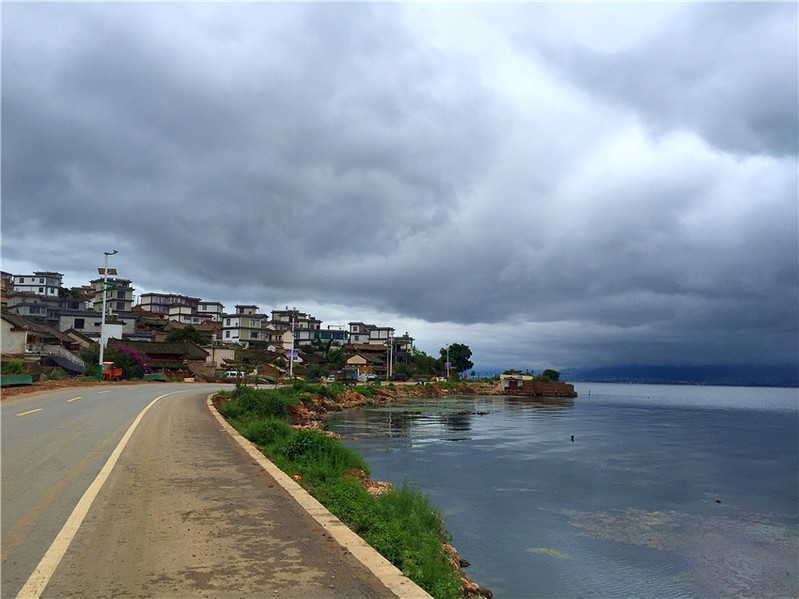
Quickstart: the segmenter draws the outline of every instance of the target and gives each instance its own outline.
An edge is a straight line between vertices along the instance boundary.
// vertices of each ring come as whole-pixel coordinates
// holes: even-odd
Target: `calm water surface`
[[[369,461],[373,479],[413,484],[428,494],[440,509],[457,548],[472,564],[466,574],[493,590],[498,599],[549,597],[798,597],[799,586],[799,389],[587,384],[576,384],[577,400],[549,401],[484,396],[405,401],[391,407],[348,410],[329,419],[330,430],[357,439],[346,442]]]

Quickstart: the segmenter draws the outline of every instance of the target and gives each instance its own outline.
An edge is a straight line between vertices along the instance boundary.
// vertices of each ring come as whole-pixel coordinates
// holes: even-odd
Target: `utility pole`
[[[449,382],[450,378],[450,368],[449,349],[451,344],[448,344],[446,349],[446,353],[447,357],[446,362],[447,379]]]
[[[108,257],[117,254],[118,250],[114,250],[111,252],[104,252],[105,259],[103,271],[103,292],[102,307],[101,326],[100,345],[98,369],[98,381],[102,381],[102,373],[105,339],[105,331],[104,333],[106,312],[107,290]]]

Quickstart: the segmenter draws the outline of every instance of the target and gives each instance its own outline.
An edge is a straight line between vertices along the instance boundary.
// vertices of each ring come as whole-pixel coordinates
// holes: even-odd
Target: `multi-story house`
[[[260,314],[258,306],[254,305],[236,305],[236,312],[232,314],[222,314],[222,343],[238,343],[248,346],[253,342],[262,342],[267,343],[269,339],[269,332],[265,327],[268,317],[264,314]]]
[[[295,347],[302,345],[310,344],[315,337],[316,332],[320,330],[321,324],[321,320],[315,318],[311,315],[297,310],[287,308],[284,310],[273,310],[271,324],[275,331],[288,330],[293,332]]]
[[[106,308],[107,312],[115,313],[131,312],[133,305],[133,290],[130,280],[112,277],[107,278]],[[103,285],[104,281],[101,277],[90,282],[94,295],[93,303],[95,311],[102,312],[103,294]]]
[[[14,291],[18,293],[27,293],[39,296],[58,298],[62,285],[63,273],[44,271],[37,271],[32,276],[24,275],[13,275],[13,282]]]
[[[224,311],[224,305],[219,302],[200,301],[197,307],[197,314],[206,321],[221,322]]]
[[[349,332],[342,327],[334,325],[329,325],[324,329],[319,329],[314,332],[314,338],[324,342],[332,340],[340,345],[346,345],[349,341]]]
[[[168,319],[183,324],[200,325],[204,320],[194,309],[188,306],[177,305],[169,306],[168,315]]]
[[[180,307],[189,308],[189,311],[178,311],[177,314],[194,314],[197,309],[201,299],[178,294],[156,293],[140,294],[138,304],[142,309],[155,314],[164,315],[168,315],[172,307]]]
[[[357,344],[383,345],[387,347],[389,344],[389,340],[393,337],[394,327],[382,327],[372,324],[368,324],[361,322],[349,322],[349,331],[350,343]]]

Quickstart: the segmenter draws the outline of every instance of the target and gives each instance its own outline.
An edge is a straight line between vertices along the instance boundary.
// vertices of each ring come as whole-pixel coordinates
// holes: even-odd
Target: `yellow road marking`
[[[42,408],[40,408],[32,410],[17,414],[17,416],[22,416],[37,412],[42,410]]]
[[[74,401],[81,398],[81,396],[80,396],[67,400],[67,403]]]

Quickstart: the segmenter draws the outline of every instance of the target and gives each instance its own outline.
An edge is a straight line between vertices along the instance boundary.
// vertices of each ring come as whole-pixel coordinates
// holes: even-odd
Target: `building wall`
[[[24,354],[25,349],[26,331],[11,331],[14,326],[4,320],[0,320],[0,351],[4,354]]]

